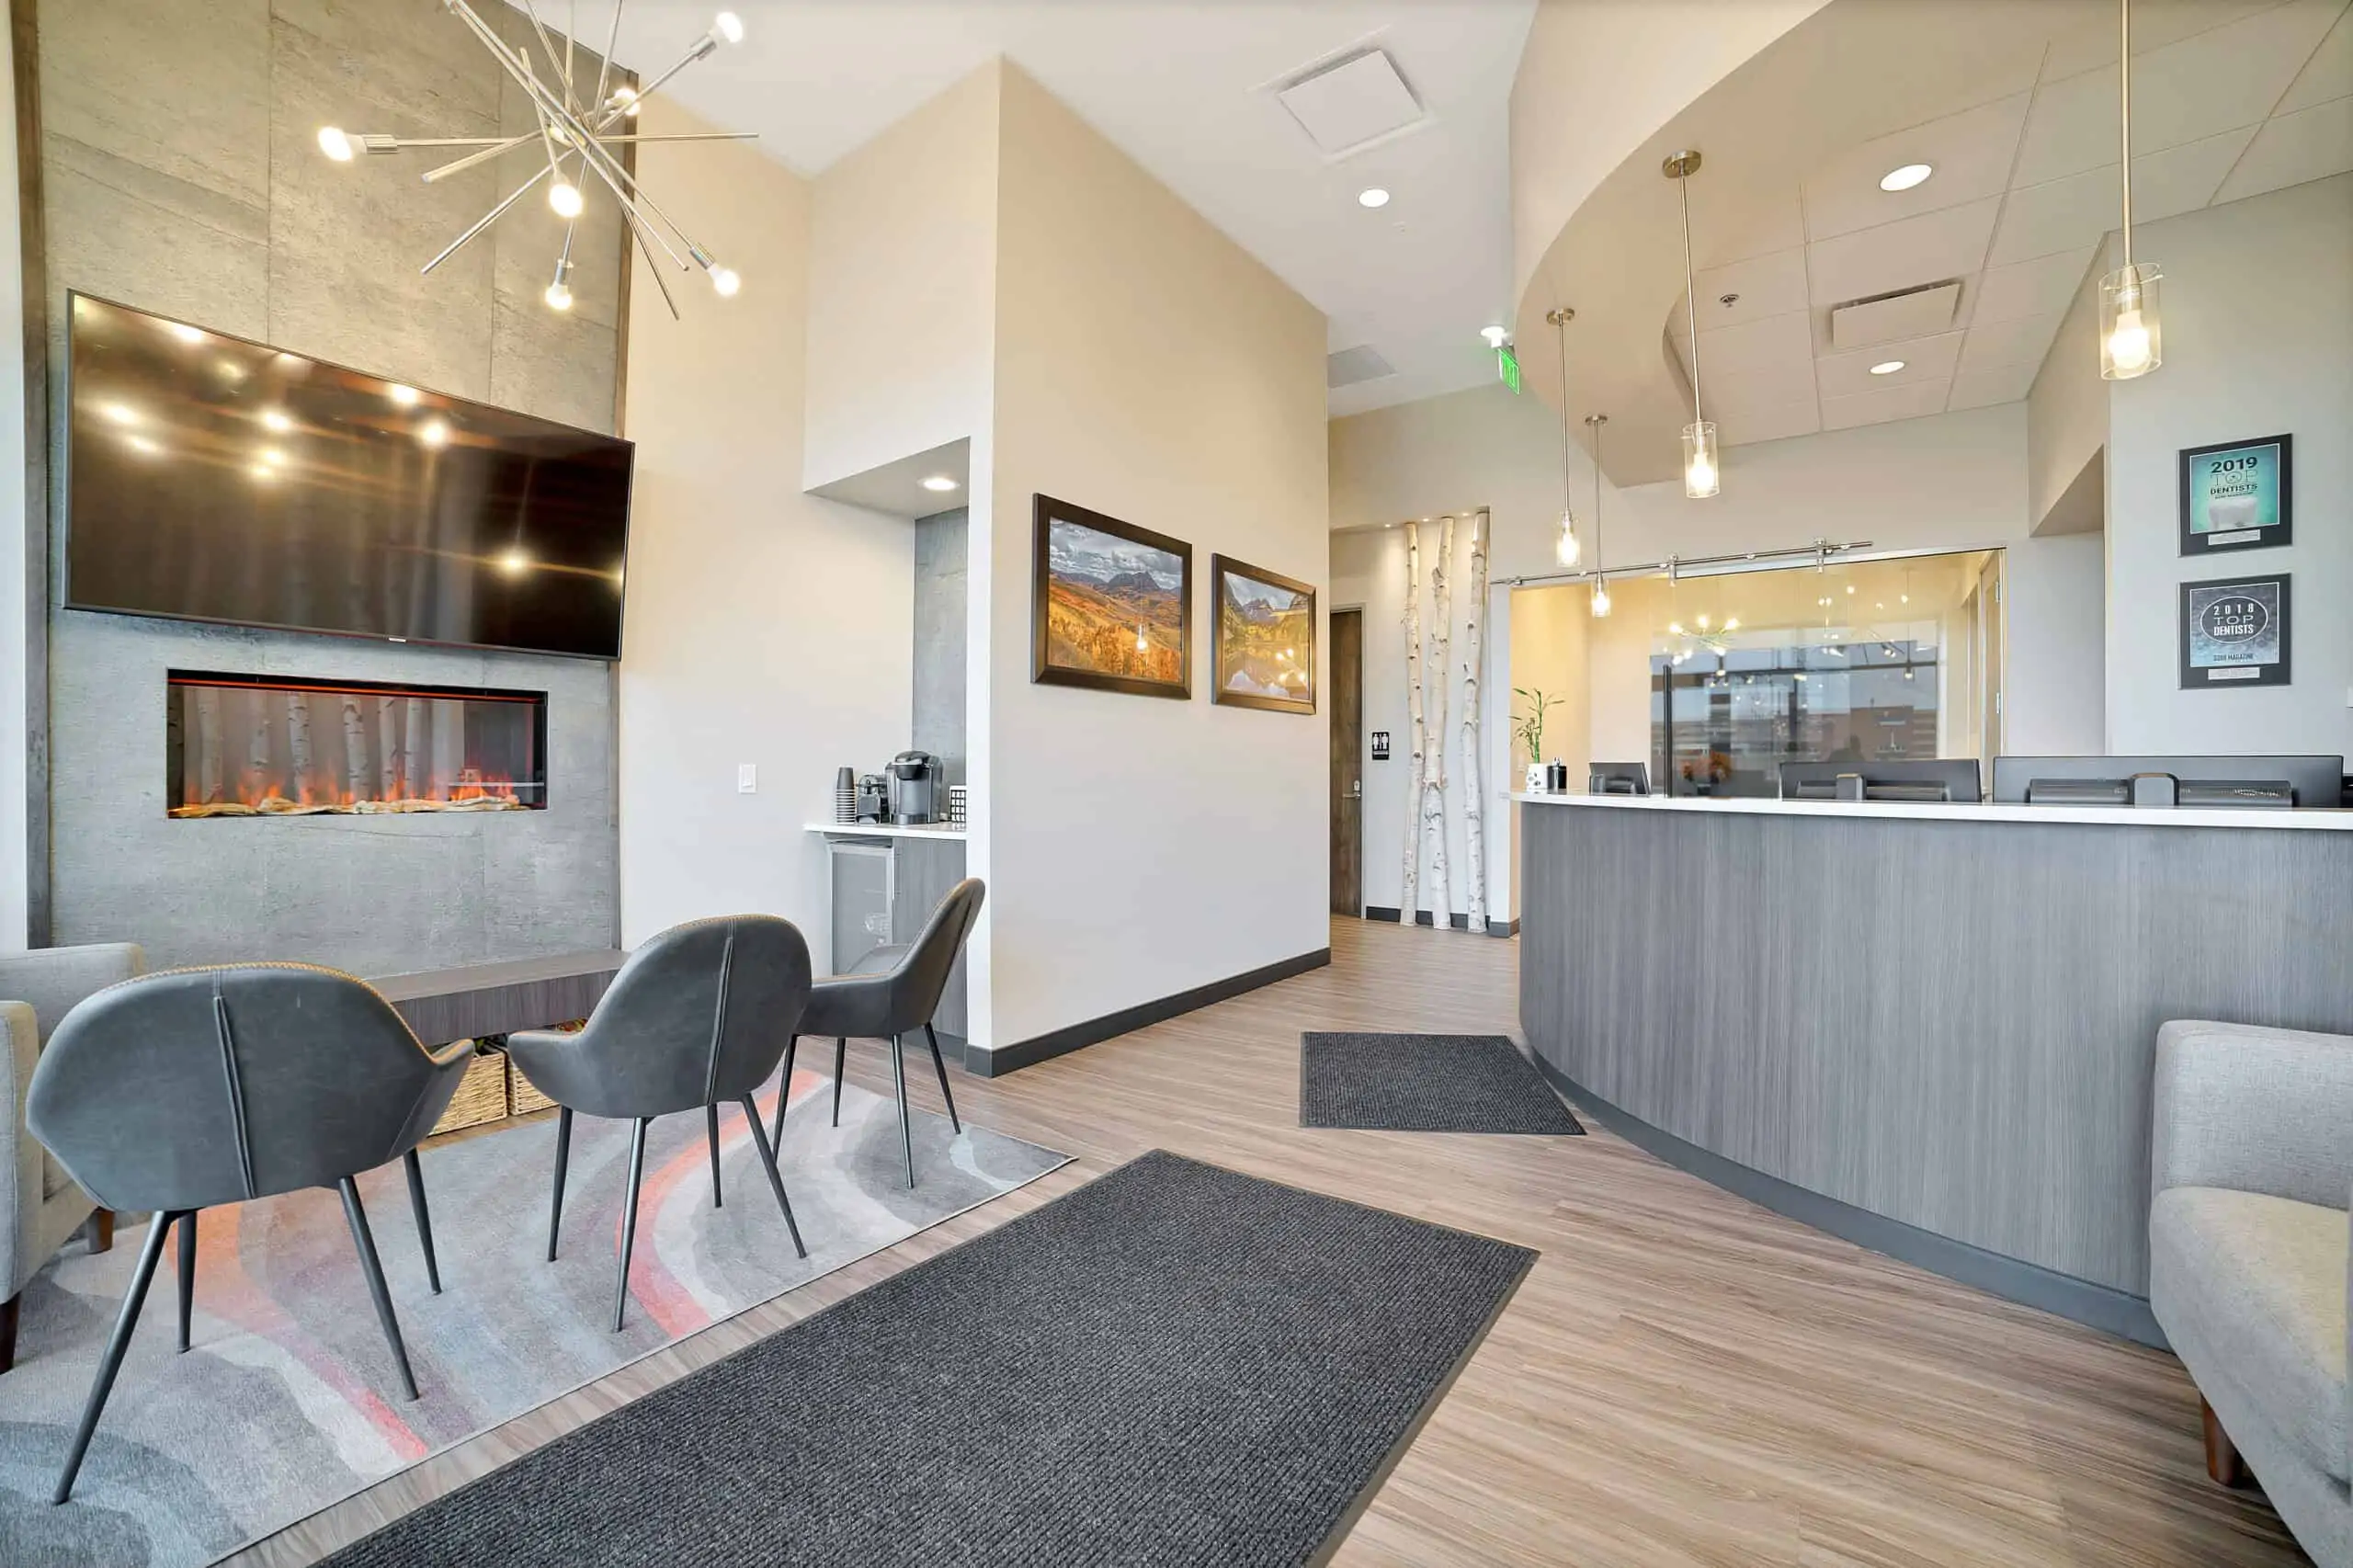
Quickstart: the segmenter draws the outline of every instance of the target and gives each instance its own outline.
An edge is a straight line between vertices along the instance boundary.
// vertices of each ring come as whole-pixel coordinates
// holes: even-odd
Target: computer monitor
[[[1647,766],[1641,762],[1623,763],[1597,763],[1590,766],[1588,784],[1589,792],[1594,794],[1648,795],[1650,791]]]
[[[2345,759],[2338,755],[2224,756],[1998,756],[1994,764],[1994,792],[1996,801],[2040,804],[2167,805],[2264,809],[2338,808],[2345,801]]]
[[[1779,767],[1779,793],[1782,800],[1895,801],[1975,803],[1982,800],[1981,769],[1973,757],[1912,760],[1838,760],[1783,762]]]

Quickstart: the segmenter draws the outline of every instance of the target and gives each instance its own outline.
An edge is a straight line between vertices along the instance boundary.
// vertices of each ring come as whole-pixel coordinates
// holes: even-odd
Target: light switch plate
[[[739,764],[737,774],[737,789],[739,793],[750,794],[757,792],[756,765],[752,763]]]

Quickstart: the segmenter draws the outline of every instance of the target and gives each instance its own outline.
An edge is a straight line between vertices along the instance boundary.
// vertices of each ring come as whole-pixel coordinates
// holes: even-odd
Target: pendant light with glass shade
[[[1591,520],[1594,528],[1596,567],[1589,605],[1591,614],[1595,619],[1606,618],[1611,613],[1612,602],[1608,587],[1601,532],[1601,427],[1608,421],[1606,413],[1586,415],[1585,422],[1592,431],[1592,452],[1595,469],[1595,499]]]
[[[1690,236],[1688,178],[1701,166],[1701,153],[1688,149],[1672,154],[1663,163],[1663,173],[1677,184],[1686,279],[1687,323],[1690,338],[1694,421],[1683,430],[1684,486],[1687,498],[1706,498],[1719,494],[1721,468],[1715,426],[1704,418],[1701,398],[1700,347],[1696,325],[1696,293]]]
[[[1559,521],[1555,550],[1557,563],[1565,568],[1574,568],[1579,562],[1582,551],[1572,502],[1572,447],[1565,327],[1574,317],[1574,310],[1563,306],[1548,312],[1545,320],[1555,327],[1560,357],[1561,415],[1563,491],[1563,504]]]
[[[2106,380],[2133,379],[2157,369],[2163,361],[2157,293],[2160,270],[2154,263],[2135,264],[2132,258],[2130,0],[2120,0],[2120,94],[2122,267],[2102,278],[2100,288],[2100,374]]]

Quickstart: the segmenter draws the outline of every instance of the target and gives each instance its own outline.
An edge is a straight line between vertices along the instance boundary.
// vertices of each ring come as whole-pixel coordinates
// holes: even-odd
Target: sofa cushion
[[[2152,1204],[2152,1305],[2195,1378],[2202,1361],[2238,1387],[2305,1460],[2340,1483],[2348,1479],[2347,1403],[2348,1214],[2347,1210],[2261,1194],[2187,1186],[2161,1191]]]

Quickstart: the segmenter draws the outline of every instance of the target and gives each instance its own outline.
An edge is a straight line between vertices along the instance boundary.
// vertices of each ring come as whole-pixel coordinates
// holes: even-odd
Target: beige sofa
[[[2237,1484],[2245,1462],[2304,1549],[2325,1568],[2353,1568],[2353,1430],[2348,1430],[2348,1206],[2353,1204],[2353,1038],[2204,1022],[2171,1022],[2159,1032],[2154,1093],[2154,1189],[2151,1221],[2151,1306],[2203,1399],[2210,1473],[2225,1484]]]
[[[98,944],[0,954],[0,1081],[7,1113],[0,1124],[0,1373],[14,1366],[19,1295],[34,1275],[94,1213],[94,1203],[26,1131],[25,1096],[41,1045],[64,1014],[91,993],[144,971],[143,953],[133,944]],[[110,1215],[101,1215],[93,1244],[110,1244]]]

